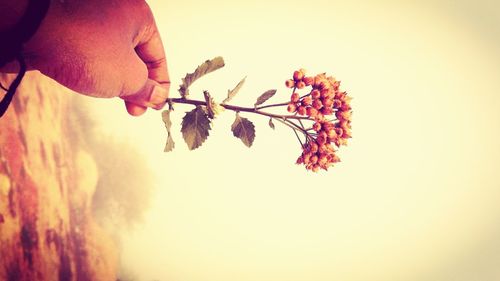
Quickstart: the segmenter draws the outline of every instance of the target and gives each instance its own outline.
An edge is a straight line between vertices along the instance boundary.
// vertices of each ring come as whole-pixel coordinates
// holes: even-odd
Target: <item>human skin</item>
[[[121,97],[125,102],[127,111],[134,116],[143,114],[149,106],[158,110],[163,107],[169,91],[170,83],[164,49],[154,18],[148,5],[142,0],[52,0],[48,13],[36,33],[24,46],[23,53],[29,70],[37,70],[77,93],[102,98]],[[0,0],[0,29],[6,29],[13,25],[21,16],[27,4],[28,0]],[[16,72],[18,68],[16,63],[11,63],[0,69],[3,72]]]

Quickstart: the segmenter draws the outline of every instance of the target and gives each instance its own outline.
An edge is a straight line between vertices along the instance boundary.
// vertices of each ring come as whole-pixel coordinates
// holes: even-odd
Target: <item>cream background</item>
[[[312,174],[293,164],[300,151],[292,132],[278,124],[276,132],[269,129],[265,118],[249,116],[257,125],[257,138],[251,150],[245,147],[228,131],[235,115],[228,111],[217,119],[210,137],[200,149],[189,153],[179,132],[182,115],[191,107],[178,105],[173,116],[176,150],[168,155],[162,152],[166,136],[159,112],[150,111],[142,118],[129,118],[117,100],[93,100],[95,110],[103,128],[118,138],[126,138],[135,143],[149,160],[157,178],[156,194],[144,224],[126,235],[123,260],[127,268],[138,273],[141,280],[200,281],[204,280],[315,281],[339,280],[348,281],[384,280],[489,281],[500,280],[500,95],[500,5],[494,1],[447,2],[357,1],[161,1],[150,1],[165,43],[172,82],[171,96],[176,96],[181,77],[205,59],[220,55],[226,59],[226,67],[196,84],[193,93],[207,88],[219,101],[243,76],[248,76],[245,86],[234,100],[235,104],[250,105],[261,92],[271,88],[279,89],[274,101],[285,100],[289,94],[283,83],[296,68],[304,67],[312,73],[327,72],[336,76],[354,99],[353,140],[341,153],[342,162],[327,173]]]

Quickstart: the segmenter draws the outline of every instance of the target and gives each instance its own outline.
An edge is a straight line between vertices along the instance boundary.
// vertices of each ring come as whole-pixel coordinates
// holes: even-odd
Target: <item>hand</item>
[[[118,96],[124,100],[128,112],[133,116],[141,115],[149,107],[159,109],[163,107],[168,96],[170,82],[163,45],[149,6],[143,0],[110,0],[106,1],[88,0],[68,0],[66,1],[52,1],[49,11],[41,26],[31,40],[26,43],[24,53],[28,69],[36,69],[67,87],[79,93],[96,97],[108,98]]]

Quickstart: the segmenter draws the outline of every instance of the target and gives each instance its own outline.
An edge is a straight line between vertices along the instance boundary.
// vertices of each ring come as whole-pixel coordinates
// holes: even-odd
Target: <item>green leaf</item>
[[[275,126],[272,120],[274,119],[270,118],[269,121],[269,123],[268,123],[271,129],[272,128],[274,131],[275,127]]]
[[[255,138],[255,127],[252,122],[245,118],[239,116],[239,114],[236,114],[236,118],[231,128],[232,131],[234,136],[240,139],[247,147],[251,147]]]
[[[192,73],[188,73],[182,80],[183,82],[179,89],[182,98],[186,98],[189,94],[189,88],[196,80],[209,73],[219,69],[225,65],[223,58],[219,56],[214,58],[215,59],[205,61],[204,63],[198,66],[196,70]]]
[[[199,147],[206,140],[209,135],[210,125],[210,121],[205,112],[201,106],[197,106],[193,111],[187,112],[184,118],[183,117],[181,132],[182,130],[183,137],[190,150],[193,150]]]
[[[265,92],[260,96],[258,98],[254,106],[257,106],[262,104],[275,95],[277,91],[276,89],[272,89]]]
[[[228,90],[228,94],[227,98],[222,101],[222,104],[226,104],[227,103],[236,95],[243,85],[245,83],[246,77],[244,77],[235,87],[233,90]]]
[[[171,135],[171,127],[172,123],[170,119],[170,111],[172,110],[166,110],[162,112],[162,118],[166,128],[168,134],[167,141],[165,147],[164,152],[168,152],[172,151],[175,147],[175,143]]]

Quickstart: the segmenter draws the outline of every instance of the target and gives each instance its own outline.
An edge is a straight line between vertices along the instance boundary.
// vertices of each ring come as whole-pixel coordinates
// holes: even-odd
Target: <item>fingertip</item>
[[[132,116],[137,116],[135,117],[142,115],[147,111],[147,107],[142,106],[126,101],[125,100],[125,104],[127,112]]]

